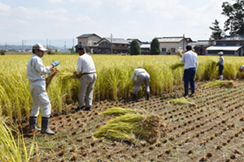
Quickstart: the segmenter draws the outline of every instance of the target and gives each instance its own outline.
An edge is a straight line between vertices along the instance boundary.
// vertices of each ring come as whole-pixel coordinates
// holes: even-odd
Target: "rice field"
[[[128,100],[132,97],[133,89],[133,85],[131,81],[131,77],[134,69],[140,66],[146,69],[150,75],[150,87],[152,95],[161,95],[167,92],[171,92],[174,88],[174,86],[182,85],[183,67],[181,66],[172,70],[172,66],[180,63],[180,58],[176,56],[126,56],[104,55],[93,55],[98,77],[95,85],[94,96],[94,101],[111,100]],[[29,90],[29,83],[26,74],[27,63],[31,56],[32,55],[7,55],[0,57],[1,74],[0,83],[0,116],[7,116],[11,119],[22,120],[29,116],[32,102]],[[78,57],[78,55],[45,55],[42,60],[46,66],[51,64],[52,60],[58,60],[61,64],[57,67],[59,71],[48,87],[48,94],[51,101],[53,114],[58,114],[65,110],[63,108],[65,104],[75,104],[77,101],[77,95],[79,87],[79,79],[67,77],[68,76],[72,76],[73,71],[75,71]],[[196,81],[213,80],[218,78],[218,70],[214,63],[218,61],[218,57],[204,56],[199,56],[199,65],[197,70]],[[225,57],[225,67],[223,74],[225,79],[239,79],[243,78],[243,74],[238,71],[240,65],[244,64],[244,58],[240,57]],[[144,95],[141,89],[138,94],[140,98]]]
[[[51,81],[47,90],[52,106],[52,115],[50,122],[51,129],[58,133],[54,137],[37,133],[34,137],[27,133],[28,119],[32,104],[29,88],[29,84],[26,74],[27,63],[31,55],[0,56],[0,116],[5,117],[19,124],[22,134],[16,133],[7,137],[10,148],[6,147],[6,152],[18,158],[18,161],[142,161],[244,161],[244,147],[243,143],[244,135],[244,113],[243,108],[244,74],[239,72],[239,68],[244,62],[244,57],[225,57],[225,68],[223,72],[225,81],[231,80],[231,86],[216,86],[215,80],[218,79],[218,68],[215,64],[220,57],[214,56],[198,56],[199,63],[196,76],[196,95],[190,98],[180,98],[183,93],[183,67],[180,63],[180,56],[126,56],[104,55],[92,55],[98,75],[94,91],[94,105],[91,112],[73,112],[77,104],[77,95],[79,87],[79,79],[72,77],[72,73],[76,70],[78,55],[45,55],[42,60],[46,66],[56,59],[62,63],[57,67],[59,71]],[[113,122],[118,123],[119,118],[112,115],[107,115],[108,108],[128,108],[110,113],[111,114],[124,114],[126,119],[147,122],[147,117],[156,116],[166,124],[167,128],[159,126],[156,130],[164,135],[157,134],[152,143],[140,137],[141,130],[146,127],[137,127],[134,132],[127,129],[127,133],[132,132],[136,135],[130,134],[130,140],[125,141],[118,138],[107,139],[106,136],[95,136],[97,132]],[[133,70],[139,66],[145,68],[150,74],[151,99],[147,102],[141,88],[139,92],[139,102],[132,102],[133,85],[131,81]],[[135,111],[140,113],[132,116],[125,113]],[[135,129],[131,125],[125,124],[126,128]],[[4,132],[10,132],[3,123]],[[15,146],[14,140],[22,144]],[[3,161],[10,161],[6,157]],[[135,126],[141,126],[139,122]]]

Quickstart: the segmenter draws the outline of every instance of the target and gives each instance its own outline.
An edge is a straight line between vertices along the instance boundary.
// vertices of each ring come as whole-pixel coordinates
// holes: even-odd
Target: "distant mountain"
[[[52,47],[56,47],[54,48],[62,50],[71,48],[74,44],[74,47],[77,43],[77,41],[76,39],[72,39],[56,40],[50,40],[46,39],[48,40],[24,40],[24,44],[23,46],[22,44],[23,42],[5,42],[7,43],[0,42],[0,50],[15,51],[21,51],[25,50],[26,51],[31,50],[33,45],[37,43],[41,43],[42,44],[46,47],[47,46]]]

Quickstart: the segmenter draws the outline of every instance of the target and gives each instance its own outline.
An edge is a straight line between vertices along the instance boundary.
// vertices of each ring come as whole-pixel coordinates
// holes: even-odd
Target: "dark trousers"
[[[223,65],[219,65],[219,75],[223,75],[223,71],[224,67]]]
[[[184,72],[184,77],[183,75],[184,83],[185,92],[184,96],[188,95],[188,91],[189,83],[190,81],[191,91],[192,94],[195,93],[195,82],[194,80],[196,72],[196,68],[188,68],[190,69],[185,69]]]

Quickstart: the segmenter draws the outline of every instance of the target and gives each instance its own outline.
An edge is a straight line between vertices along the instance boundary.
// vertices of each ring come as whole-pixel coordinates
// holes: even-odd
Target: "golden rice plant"
[[[172,71],[170,67],[179,62],[179,56],[166,56],[162,55],[156,56],[135,56],[101,55],[92,55],[96,67],[97,75],[94,91],[94,100],[98,101],[111,99],[115,100],[124,99],[129,99],[133,93],[134,84],[131,81],[131,76],[135,68],[142,67],[147,70],[150,75],[150,83],[151,95],[160,95],[166,92],[172,91],[175,85],[182,85],[183,68],[177,68]],[[2,70],[0,73],[0,102],[2,115],[7,116],[11,119],[16,119],[20,120],[26,117],[28,117],[32,106],[31,96],[29,90],[29,82],[26,73],[26,67],[31,55],[18,55],[18,57],[13,55],[9,56],[0,57],[0,65]],[[78,99],[78,93],[80,84],[80,80],[74,78],[73,71],[76,70],[78,55],[46,55],[42,58],[45,65],[49,65],[54,60],[59,60],[61,64],[58,67],[59,71],[49,84],[47,90],[52,106],[52,112],[60,112],[64,109],[64,105],[68,103],[76,103]],[[211,80],[218,79],[218,67],[214,65],[219,58],[216,56],[198,56],[198,64],[196,76],[196,80]],[[223,73],[225,79],[240,79],[244,78],[243,72],[239,72],[240,65],[244,64],[244,57],[229,57],[225,56],[225,67]],[[138,93],[138,97],[142,97],[144,93],[141,88]],[[13,65],[10,69],[9,64]]]
[[[25,162],[31,161],[34,151],[35,142],[34,137],[29,149],[30,150],[27,149],[24,138],[17,128],[13,127],[15,129],[10,129],[5,122],[7,121],[1,117],[0,118],[0,144],[1,142],[0,149],[0,161],[17,162],[27,161]]]

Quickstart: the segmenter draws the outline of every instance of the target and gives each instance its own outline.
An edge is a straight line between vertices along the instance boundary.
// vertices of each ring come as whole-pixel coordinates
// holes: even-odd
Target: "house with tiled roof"
[[[96,53],[104,54],[119,53],[128,53],[129,49],[129,45],[130,45],[129,41],[121,38],[105,38],[101,39],[98,43],[97,41],[98,47],[97,45]]]

